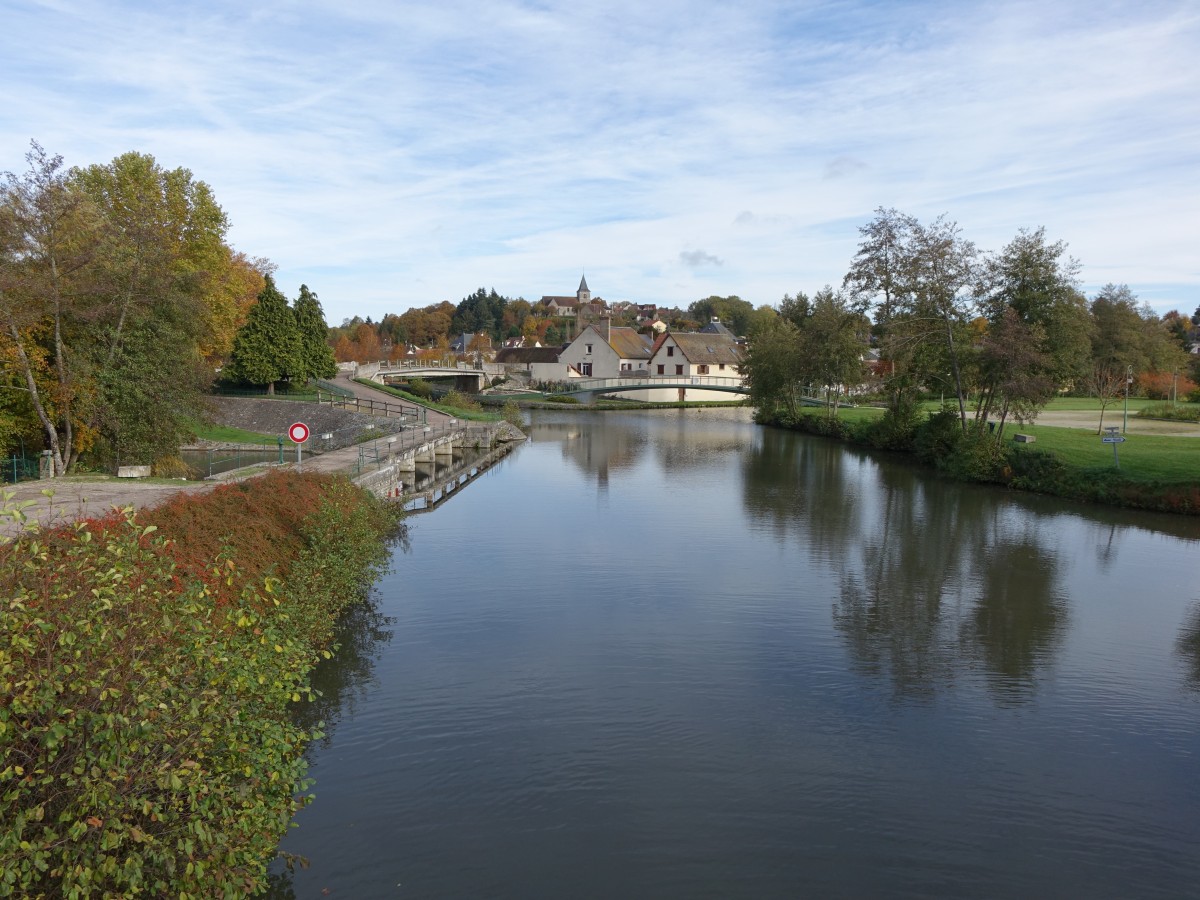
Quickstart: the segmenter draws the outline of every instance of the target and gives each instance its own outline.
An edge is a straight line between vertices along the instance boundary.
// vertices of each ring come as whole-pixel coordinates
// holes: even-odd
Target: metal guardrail
[[[335,408],[350,410],[369,415],[390,418],[399,418],[413,424],[426,424],[428,420],[427,411],[424,407],[385,400],[378,400],[318,391],[317,398],[318,404],[325,404]]]
[[[353,474],[357,476],[371,468],[380,468],[389,463],[394,456],[452,434],[461,434],[465,443],[471,443],[474,439],[484,444],[490,441],[494,425],[475,425],[452,419],[435,424],[406,429],[393,435],[379,438],[360,444],[358,461]]]

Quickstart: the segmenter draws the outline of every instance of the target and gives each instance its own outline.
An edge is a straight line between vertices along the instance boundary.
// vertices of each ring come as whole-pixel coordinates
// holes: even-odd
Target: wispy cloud
[[[0,168],[18,168],[30,137],[81,166],[139,149],[210,182],[233,222],[231,239],[239,248],[277,261],[281,283],[293,291],[303,280],[320,293],[332,321],[460,298],[482,285],[526,298],[570,291],[584,267],[594,290],[607,298],[686,304],[700,297],[735,293],[758,304],[839,280],[855,249],[858,228],[878,206],[895,206],[924,219],[946,211],[982,247],[999,248],[1022,226],[1044,226],[1082,261],[1088,286],[1123,280],[1159,308],[1200,306],[1200,267],[1193,247],[1200,196],[1200,87],[1191,72],[1200,53],[1200,13],[1180,2],[962,4],[780,3],[490,2],[306,2],[263,4],[54,0],[11,0],[0,35],[0,71],[7,97],[0,109]]]

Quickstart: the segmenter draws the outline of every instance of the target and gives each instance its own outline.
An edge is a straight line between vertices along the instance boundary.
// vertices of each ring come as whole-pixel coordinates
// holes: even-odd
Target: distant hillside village
[[[539,301],[512,300],[482,289],[456,305],[445,303],[386,317],[379,323],[354,319],[330,329],[338,362],[491,363],[517,383],[551,385],[577,378],[612,378],[625,377],[738,378],[746,334],[755,311],[751,304],[736,297],[711,297],[690,305],[687,310],[621,301],[610,303],[592,294],[584,275],[574,295],[543,295]]]

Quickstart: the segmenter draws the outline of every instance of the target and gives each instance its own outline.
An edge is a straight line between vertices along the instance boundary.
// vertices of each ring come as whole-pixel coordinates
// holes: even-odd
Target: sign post
[[[288,432],[289,438],[296,444],[297,454],[297,463],[299,467],[302,463],[302,446],[308,439],[310,435],[309,427],[304,422],[296,422],[289,427]]]
[[[1118,433],[1121,429],[1120,426],[1105,427],[1106,434],[1101,438],[1102,443],[1113,444],[1114,460],[1115,467],[1119,469],[1118,445],[1127,439]]]

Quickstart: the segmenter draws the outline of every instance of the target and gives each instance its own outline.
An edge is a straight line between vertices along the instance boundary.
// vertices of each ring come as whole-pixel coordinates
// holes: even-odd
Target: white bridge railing
[[[663,376],[644,377],[586,378],[572,379],[564,383],[564,392],[602,392],[606,390],[617,390],[688,387],[748,391],[743,379],[739,377],[719,376]]]

